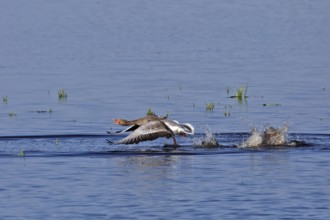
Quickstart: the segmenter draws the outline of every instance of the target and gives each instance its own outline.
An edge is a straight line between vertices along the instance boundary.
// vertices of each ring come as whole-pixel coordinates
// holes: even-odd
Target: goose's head
[[[189,123],[184,123],[186,124],[182,124],[182,125],[187,133],[193,135],[194,133],[194,127]]]
[[[116,119],[114,118],[113,120],[115,124],[122,125],[126,125],[127,124],[127,120],[121,119]]]

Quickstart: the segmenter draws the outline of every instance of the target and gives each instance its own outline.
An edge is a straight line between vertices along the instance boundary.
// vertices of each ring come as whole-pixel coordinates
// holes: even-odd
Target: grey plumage
[[[194,127],[188,123],[184,124],[180,124],[174,120],[169,120],[165,117],[161,117],[153,115],[151,116],[147,116],[134,120],[117,119],[113,119],[116,124],[124,126],[130,126],[122,131],[112,132],[108,132],[108,134],[121,134],[125,132],[134,131],[125,138],[116,143],[119,144],[136,144],[143,141],[149,141],[154,140],[161,137],[172,138],[175,146],[177,145],[175,135],[186,136],[187,134],[192,135],[194,134]]]
[[[136,144],[140,142],[150,140],[148,141],[154,140],[160,137],[172,138],[173,134],[170,130],[167,129],[161,121],[152,121],[150,122],[145,124],[139,127],[132,133],[125,138],[119,141],[118,144]]]

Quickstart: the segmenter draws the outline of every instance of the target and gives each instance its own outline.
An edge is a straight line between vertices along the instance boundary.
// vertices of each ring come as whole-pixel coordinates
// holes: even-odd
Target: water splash
[[[205,128],[204,133],[205,131],[205,136],[202,137],[194,141],[193,146],[196,147],[206,147],[210,148],[212,147],[216,147],[220,146],[215,136],[209,128]]]
[[[249,148],[265,146],[280,146],[287,145],[287,136],[288,126],[289,125],[285,124],[283,126],[279,128],[275,128],[271,126],[267,127],[266,127],[264,131],[260,132],[255,128],[251,129],[251,134],[248,139],[243,142],[239,145],[239,147],[244,148]]]
[[[261,133],[255,128],[254,127],[251,131],[251,133],[250,137],[239,145],[239,147],[243,148],[256,147],[261,146],[262,144],[263,139],[262,134],[263,133]]]

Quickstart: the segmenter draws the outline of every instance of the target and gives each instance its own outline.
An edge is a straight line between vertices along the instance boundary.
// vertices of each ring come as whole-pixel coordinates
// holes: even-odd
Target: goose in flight
[[[167,119],[167,117],[162,117],[154,115],[150,115],[134,120],[129,121],[124,119],[113,119],[116,124],[129,127],[125,129],[114,133],[108,131],[107,134],[121,134],[125,132],[134,131],[123,139],[116,143],[118,144],[136,144],[143,141],[149,141],[154,140],[161,137],[172,138],[175,146],[177,144],[175,135],[185,136],[194,134],[194,128],[190,123],[181,124],[177,121]]]

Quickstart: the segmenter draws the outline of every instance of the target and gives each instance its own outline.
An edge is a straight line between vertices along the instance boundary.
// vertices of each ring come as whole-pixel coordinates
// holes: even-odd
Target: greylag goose
[[[124,130],[113,133],[109,132],[107,134],[120,134],[125,132],[134,131],[129,135],[116,143],[118,144],[136,144],[143,141],[149,141],[154,140],[161,137],[172,138],[175,146],[177,144],[175,135],[185,136],[194,134],[194,128],[190,123],[181,124],[177,121],[167,119],[167,117],[161,117],[154,115],[150,115],[134,120],[129,121],[124,119],[113,119],[116,124],[124,126],[130,126]]]

